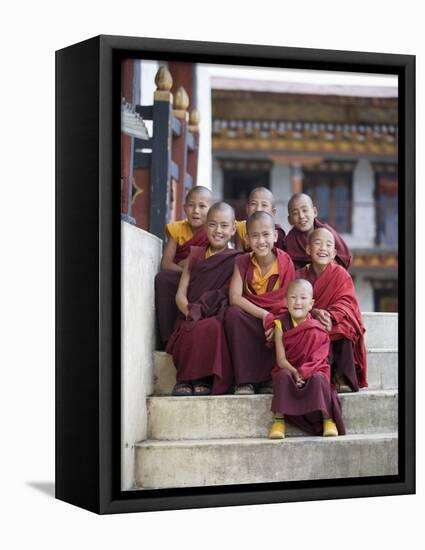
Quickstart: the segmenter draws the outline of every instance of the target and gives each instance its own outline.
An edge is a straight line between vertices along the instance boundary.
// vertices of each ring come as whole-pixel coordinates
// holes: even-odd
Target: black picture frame
[[[408,494],[415,493],[415,231],[415,56],[406,55],[323,50],[112,36],[99,36],[56,52],[56,498],[101,514],[329,499]],[[347,479],[121,492],[120,487],[120,243],[119,182],[120,84],[120,61],[128,57],[185,61],[399,75],[399,304],[399,474],[395,476]]]

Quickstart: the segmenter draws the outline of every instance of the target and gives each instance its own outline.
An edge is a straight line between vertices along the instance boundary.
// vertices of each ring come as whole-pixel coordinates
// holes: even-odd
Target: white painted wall
[[[374,312],[374,297],[372,285],[369,281],[365,279],[363,275],[356,275],[355,280],[355,288],[358,301],[360,308],[361,312]]]
[[[275,198],[275,202],[277,211],[276,216],[276,222],[282,226],[287,233],[291,227],[287,220],[287,204],[291,194],[290,166],[286,165],[274,164],[271,171],[271,190]]]
[[[122,291],[121,314],[122,318],[121,333],[121,405],[122,409],[121,424],[122,431],[121,452],[122,465],[121,484],[123,490],[131,489],[134,484],[134,444],[146,438],[147,426],[146,396],[153,392],[153,372],[152,351],[155,347],[154,278],[159,269],[159,264],[162,251],[162,241],[150,233],[125,222],[121,222],[121,271]]]
[[[361,158],[356,164],[353,175],[353,194],[352,198],[353,202],[352,219],[352,233],[342,235],[346,241],[350,248],[370,248],[374,247],[375,231],[375,204],[373,195],[374,191],[374,179],[373,170],[370,161]]]
[[[156,61],[142,60],[141,65],[141,105],[152,105],[154,93],[156,89],[155,81],[155,77],[159,67],[160,63]],[[152,136],[152,121],[145,121],[150,136]]]
[[[198,168],[197,181],[198,185],[202,185],[211,189],[212,187],[212,147],[211,143],[212,123],[211,88],[210,77],[210,72],[209,65],[201,64],[196,64],[196,82],[197,108],[200,113],[200,121],[199,128],[200,136],[199,145]]]
[[[213,157],[212,164],[212,187],[213,197],[215,201],[219,201],[223,199],[223,172],[220,166],[218,161]],[[210,153],[210,157],[212,157],[211,152]]]

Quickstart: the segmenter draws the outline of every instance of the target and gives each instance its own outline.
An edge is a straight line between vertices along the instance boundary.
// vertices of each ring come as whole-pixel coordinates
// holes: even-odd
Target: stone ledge
[[[266,439],[199,441],[163,442],[149,441],[136,445],[136,485],[141,488],[194,487],[199,486],[306,480],[373,476],[396,475],[398,470],[397,461],[398,452],[397,435],[393,433],[383,434],[342,436],[334,438],[312,437],[297,437],[276,441]]]

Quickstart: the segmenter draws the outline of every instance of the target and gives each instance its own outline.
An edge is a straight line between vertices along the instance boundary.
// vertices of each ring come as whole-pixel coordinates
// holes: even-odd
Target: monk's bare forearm
[[[186,318],[189,312],[189,303],[186,296],[177,293],[176,298],[176,303],[179,310]]]
[[[173,238],[169,238],[165,245],[163,255],[161,261],[161,270],[169,270],[173,271],[182,272],[184,267],[179,265],[174,262],[177,249],[177,242]]]
[[[284,345],[282,339],[282,331],[275,329],[275,341],[276,357],[276,361],[279,367],[288,369],[292,373],[290,374],[294,374],[298,371],[290,364],[286,357]]]
[[[161,271],[170,270],[170,271],[183,272],[183,267],[171,261],[168,261],[163,259],[163,261],[161,261]]]
[[[184,268],[182,275],[180,279],[179,284],[176,295],[176,303],[178,308],[185,317],[187,317],[189,310],[189,302],[187,296],[188,289],[190,280],[190,274],[187,262]]]
[[[235,305],[241,308],[242,310],[255,317],[262,320],[268,315],[268,311],[257,306],[253,304],[248,300],[242,296],[234,295],[230,294],[230,301],[231,305]]]

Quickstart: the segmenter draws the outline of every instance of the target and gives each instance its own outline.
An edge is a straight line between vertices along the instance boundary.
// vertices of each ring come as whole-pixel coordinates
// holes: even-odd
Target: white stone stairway
[[[172,397],[170,393],[175,381],[175,370],[170,356],[164,352],[154,352],[155,383],[154,396],[148,397],[148,440],[136,443],[136,488],[165,488],[265,482],[388,475],[397,474],[397,421],[398,403],[397,380],[398,363],[397,342],[398,314],[364,313],[363,317],[366,327],[366,345],[368,353],[368,376],[369,388],[356,393],[340,393],[347,435],[334,438],[312,437],[288,425],[287,436],[284,440],[269,440],[267,436],[272,420],[270,409],[271,395],[240,396]]]

